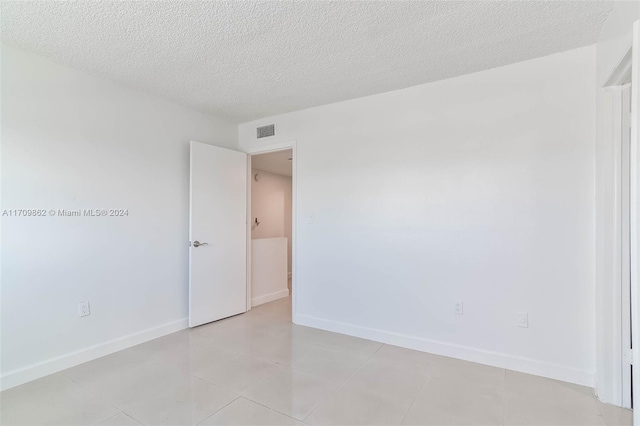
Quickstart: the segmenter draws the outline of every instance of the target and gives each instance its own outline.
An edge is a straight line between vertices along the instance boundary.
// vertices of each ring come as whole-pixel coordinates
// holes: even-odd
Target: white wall
[[[617,266],[614,261],[615,210],[616,200],[615,196],[616,172],[613,167],[614,161],[614,149],[606,123],[607,105],[612,102],[612,93],[603,87],[616,67],[632,45],[633,21],[640,19],[640,2],[634,1],[627,2],[617,1],[603,27],[596,48],[596,85],[598,130],[596,148],[596,238],[597,255],[595,264],[597,305],[597,394],[603,401],[619,405],[623,402],[620,377],[621,321],[621,298],[619,285],[616,281]]]
[[[230,147],[236,147],[237,127],[216,118],[90,76],[16,49],[2,45],[2,209],[128,209],[128,217],[78,217],[2,218],[2,362],[3,388],[130,344],[186,326],[188,286],[188,207],[189,139]],[[91,316],[79,319],[77,303],[87,300],[91,303]]]
[[[297,267],[294,295],[297,306],[294,322],[580,383],[592,385],[595,371],[594,184],[595,103],[595,47],[588,47],[448,80],[259,120],[240,126],[240,147],[245,149],[297,139]],[[255,125],[276,121],[279,135],[259,142],[255,138]],[[528,311],[530,328],[516,328],[516,311]],[[464,316],[453,315],[454,300],[464,300]],[[307,214],[314,214],[315,224],[307,224]]]
[[[291,246],[292,224],[291,220],[292,210],[292,181],[291,177],[258,170],[252,170],[251,191],[252,229],[252,239],[280,237],[286,237],[288,242],[287,255],[288,272],[291,272]],[[260,174],[260,179],[257,183],[254,178],[255,174]],[[259,219],[260,225],[255,227],[255,217]]]
[[[283,237],[276,237],[272,238],[252,239],[251,267],[252,271],[251,302],[252,306],[263,304],[289,295],[289,289],[287,285],[287,239]]]

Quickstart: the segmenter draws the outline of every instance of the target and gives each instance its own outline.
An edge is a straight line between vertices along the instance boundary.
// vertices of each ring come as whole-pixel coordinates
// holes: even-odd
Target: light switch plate
[[[516,323],[518,327],[524,328],[528,328],[528,314],[525,312],[516,312]]]

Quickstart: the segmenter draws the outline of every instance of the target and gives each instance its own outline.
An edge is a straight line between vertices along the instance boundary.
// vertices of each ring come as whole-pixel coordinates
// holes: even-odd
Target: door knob
[[[197,247],[196,248],[203,245],[207,245],[209,244],[205,242],[201,243],[197,240],[192,243],[193,247]]]

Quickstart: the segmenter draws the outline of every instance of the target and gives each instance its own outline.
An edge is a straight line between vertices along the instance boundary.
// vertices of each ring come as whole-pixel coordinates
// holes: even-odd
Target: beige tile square
[[[117,414],[119,410],[106,402],[100,399],[67,378],[60,374],[54,374],[2,392],[0,396],[0,424],[5,425],[85,425],[98,423]]]
[[[218,365],[232,362],[237,356],[239,352],[234,352],[228,349],[212,345],[206,342],[196,341],[188,341],[183,345],[177,345],[157,353],[153,357],[153,365],[161,366],[168,372],[188,374],[192,374],[198,371]]]
[[[633,426],[633,411],[628,409],[616,406],[609,404],[598,402],[598,406],[607,426]]]
[[[381,348],[382,344],[378,342],[373,341],[338,333],[326,332],[319,336],[316,344],[339,351],[349,353],[350,355],[357,356],[367,359],[379,349]]]
[[[411,399],[404,400],[385,397],[358,387],[343,385],[334,392],[303,421],[310,425],[399,425],[411,404]]]
[[[417,418],[420,420],[416,423],[416,411],[410,411],[411,415],[406,417],[402,424],[408,426],[472,426],[483,425],[483,422],[475,422],[474,419],[462,419],[458,417],[451,417],[445,413],[436,411],[434,412],[423,411]]]
[[[503,405],[504,391],[493,387],[467,386],[459,381],[451,381],[445,378],[430,378],[416,398],[403,423],[410,425],[433,424],[498,425],[502,425],[503,415]]]
[[[230,390],[241,392],[267,379],[278,372],[283,370],[283,367],[278,365],[244,355],[239,353],[233,360],[215,365],[193,373],[195,376]]]
[[[512,425],[545,426],[605,426],[605,422],[603,417],[599,413],[595,413],[589,409],[581,409],[570,408],[564,404],[562,400],[552,403],[549,401],[544,401],[539,398],[521,397],[510,395],[505,396],[504,419],[505,424]]]
[[[227,348],[219,345],[215,345],[211,339],[204,338],[185,330],[132,347],[131,350],[143,354],[148,361],[165,362],[175,368],[176,364],[183,368],[187,368],[193,371],[202,368],[207,365],[215,363],[219,359],[224,359],[239,352],[231,348]]]
[[[244,397],[297,419],[302,420],[311,413],[316,406],[326,399],[329,394],[336,388],[337,384],[318,377],[290,369],[286,369],[244,393]]]
[[[370,359],[347,380],[346,384],[356,386],[362,389],[377,393],[383,396],[405,399],[412,399],[419,393],[426,381],[428,376],[425,372],[418,370],[405,369],[394,363],[385,362],[377,359]]]
[[[225,426],[257,426],[261,425],[270,426],[301,426],[303,424],[285,415],[243,398],[238,398],[230,404],[213,415],[203,421],[200,425],[205,426],[212,426],[216,425]]]
[[[414,372],[425,373],[430,371],[433,367],[434,358],[438,356],[423,352],[385,344],[381,347],[371,356],[370,360],[389,364],[396,367]]]
[[[92,370],[82,374],[74,374],[74,381],[106,401],[124,411],[133,404],[152,397],[169,388],[180,388],[190,383],[190,375],[180,369],[170,368],[163,364],[151,361],[137,366],[130,366],[125,369],[106,369],[111,374],[106,374],[104,370]]]
[[[516,398],[540,402],[541,404],[558,405],[566,409],[572,410],[585,411],[596,414],[600,414],[600,410],[595,397],[593,389],[583,386],[513,371],[507,370],[506,375],[506,394]]]
[[[282,315],[266,312],[261,312],[254,309],[250,313],[246,325],[248,327],[264,333],[270,333],[290,329],[292,325],[291,316]]]
[[[318,344],[322,341],[329,332],[323,330],[292,324],[288,329],[283,328],[273,333],[278,336],[282,336],[290,339],[294,342],[302,344],[306,344],[319,346]]]
[[[246,344],[242,351],[244,354],[270,362],[281,365],[289,365],[293,362],[299,359],[311,351],[315,347],[306,339],[293,337],[287,333],[276,333],[272,334],[263,334],[256,337]]]
[[[448,357],[433,355],[431,357],[431,363],[430,376],[437,378],[445,378],[452,381],[462,382],[467,386],[471,386],[492,387],[498,389],[505,389],[506,379],[506,373],[505,369],[495,367]]]
[[[266,333],[254,325],[252,326],[247,325],[230,327],[212,327],[208,329],[206,333],[202,332],[196,334],[197,338],[213,346],[223,348],[230,352],[235,353],[241,352],[257,338]]]
[[[149,356],[136,350],[130,348],[87,362],[65,370],[61,372],[64,376],[81,385],[87,387],[116,375],[122,375],[127,374],[131,370],[135,370],[141,366],[151,362]]]
[[[330,381],[338,382],[342,382],[351,376],[358,368],[364,364],[365,360],[361,357],[323,347],[315,346],[305,355],[291,365],[293,369],[317,376]]]
[[[158,394],[143,400],[131,406],[126,410],[127,414],[144,424],[151,425],[195,425],[202,421],[237,398],[240,394],[220,387],[192,376],[189,383],[175,388],[168,388]]]
[[[291,296],[287,297],[275,300],[275,301],[253,307],[251,311],[255,313],[275,315],[277,316],[284,317],[290,320],[291,319],[292,311]]]
[[[192,336],[187,329],[176,332],[137,345],[130,348],[131,351],[139,353],[146,358],[154,357],[154,355],[173,350],[177,347],[188,347],[192,340]]]

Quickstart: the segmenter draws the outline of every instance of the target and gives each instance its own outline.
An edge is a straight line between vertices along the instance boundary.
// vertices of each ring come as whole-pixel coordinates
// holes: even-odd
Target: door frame
[[[292,150],[292,179],[291,224],[292,228],[291,233],[292,237],[291,246],[292,253],[291,268],[291,288],[292,310],[292,322],[296,315],[297,309],[296,310],[297,268],[296,264],[297,230],[297,153],[296,149],[297,141],[293,140],[288,142],[278,143],[250,148],[245,151],[247,154],[247,171],[248,175],[247,186],[247,249],[247,311],[251,310],[252,271],[251,264],[252,240],[251,236],[252,218],[251,193],[252,173],[251,164],[252,156],[267,153],[288,150]]]
[[[636,20],[633,25],[632,52],[631,122],[630,167],[630,211],[631,219],[630,224],[631,262],[630,266],[631,278],[631,289],[632,323],[636,330],[632,337],[632,341],[634,349],[632,353],[634,364],[638,367],[634,371],[635,380],[633,380],[633,401],[638,413],[640,410],[640,354],[640,313],[638,309],[640,305],[640,263],[638,259],[640,246],[640,163],[640,30],[640,20]],[[634,425],[640,425],[640,415],[634,415]]]
[[[621,127],[620,144],[616,147],[619,151],[615,157],[620,159],[620,171],[617,175],[620,179],[620,184],[616,186],[620,189],[620,200],[616,205],[621,208],[618,217],[620,225],[620,240],[618,245],[620,262],[620,275],[622,310],[621,322],[622,338],[622,406],[626,408],[632,408],[632,367],[633,363],[632,344],[632,334],[634,330],[631,316],[634,309],[632,305],[631,252],[631,187],[631,170],[632,166],[631,149],[631,90],[630,83],[621,86]]]
[[[629,365],[631,364],[631,318],[636,307],[632,295],[634,283],[629,278],[629,273],[623,269],[628,268],[631,261],[629,250],[623,250],[623,244],[633,238],[631,230],[622,225],[631,222],[633,214],[630,208],[625,210],[623,206],[623,187],[631,189],[631,175],[624,176],[628,181],[623,183],[623,163],[627,163],[632,170],[634,165],[631,153],[622,149],[622,145],[625,140],[623,133],[624,114],[623,109],[625,105],[629,107],[629,90],[624,87],[631,83],[632,59],[631,46],[621,59],[602,88],[603,106],[602,136],[605,148],[601,162],[603,173],[602,180],[604,195],[596,204],[602,203],[596,213],[602,222],[600,242],[597,248],[597,256],[602,284],[597,295],[597,307],[600,317],[597,323],[599,339],[597,356],[597,394],[602,401],[629,408],[631,407],[631,377]],[[633,196],[630,191],[628,203]]]

